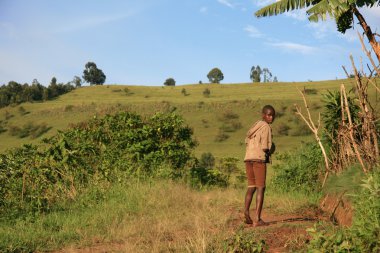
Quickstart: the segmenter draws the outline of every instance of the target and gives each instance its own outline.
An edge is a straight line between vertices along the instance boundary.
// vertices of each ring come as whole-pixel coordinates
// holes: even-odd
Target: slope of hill
[[[182,115],[193,129],[199,144],[195,153],[199,155],[204,152],[211,152],[218,157],[228,156],[241,157],[244,150],[243,140],[246,129],[259,117],[261,107],[266,104],[272,104],[276,108],[278,117],[273,125],[275,141],[279,150],[285,150],[296,146],[302,142],[310,139],[304,125],[293,113],[294,103],[303,104],[297,89],[306,89],[311,94],[307,96],[312,109],[319,109],[321,105],[321,95],[328,90],[338,90],[340,83],[346,83],[350,88],[352,80],[339,80],[315,82],[281,83],[208,84],[187,85],[174,87],[160,87],[109,85],[85,87],[77,89],[54,100],[42,103],[26,103],[0,109],[0,125],[4,130],[0,135],[0,152],[25,143],[36,143],[41,139],[67,127],[72,124],[87,120],[95,115],[102,115],[121,110],[131,110],[143,114],[151,114],[157,111],[175,110]],[[14,130],[31,128],[44,125],[47,132],[36,138],[22,134]],[[204,93],[205,89],[209,89],[210,95],[205,97]]]

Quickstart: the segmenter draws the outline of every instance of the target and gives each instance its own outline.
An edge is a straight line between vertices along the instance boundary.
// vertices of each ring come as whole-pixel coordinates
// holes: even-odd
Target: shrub
[[[206,153],[202,153],[199,163],[200,167],[202,167],[208,169],[212,169],[214,167],[215,163],[215,157],[211,154],[213,153],[208,152]]]
[[[286,135],[286,137],[289,133],[290,127],[285,123],[279,123],[277,126],[277,133],[280,135]]]
[[[242,126],[240,122],[232,122],[234,123],[224,124],[219,128],[221,130],[219,131],[226,132],[234,132],[239,129],[243,127]]]
[[[51,127],[46,126],[46,123],[43,123],[36,125],[30,121],[23,126],[22,127],[14,126],[9,126],[9,131],[8,131],[11,136],[16,136],[20,138],[24,138],[30,136],[32,137],[30,138],[35,138],[39,137],[51,129]]]
[[[237,162],[240,160],[234,157],[226,157],[220,159],[220,162],[218,167],[221,172],[225,173],[228,177],[229,178],[231,174],[238,171],[238,169]]]
[[[250,232],[246,232],[241,228],[232,236],[225,241],[224,246],[225,249],[224,252],[245,253],[259,253],[264,252],[265,246],[265,241],[263,240],[257,240],[257,235],[255,235],[255,232],[251,231]]]
[[[229,110],[225,112],[224,112],[221,118],[222,121],[227,121],[235,119],[238,119],[239,117],[239,115],[238,114],[233,112]]]
[[[310,88],[312,89],[308,88],[304,88],[304,94],[309,95],[314,95],[318,93],[318,90],[316,89]]]
[[[218,134],[216,135],[215,140],[217,142],[221,142],[229,138],[229,135],[224,132],[223,130],[219,130]]]
[[[275,185],[276,188],[285,191],[289,191],[289,190],[309,192],[318,191],[321,186],[320,180],[321,172],[320,166],[323,159],[321,151],[318,145],[313,143],[309,143],[292,152],[288,152],[277,156],[280,163],[273,166],[274,175],[271,182]]]
[[[209,97],[210,97],[211,92],[207,87],[203,92],[203,96],[208,98]]]
[[[61,200],[74,199],[78,192],[90,183],[122,181],[129,176],[145,177],[165,174],[169,177],[174,178],[181,176],[184,172],[184,168],[191,156],[191,150],[197,144],[192,138],[192,129],[184,125],[183,119],[174,113],[158,113],[147,119],[132,113],[122,112],[114,115],[108,115],[103,118],[96,117],[85,124],[80,124],[70,129],[60,132],[52,137],[44,140],[44,144],[40,146],[27,145],[0,155],[0,214],[7,213],[16,213],[20,211],[34,212],[47,211],[57,202]],[[26,128],[32,128],[32,124]]]
[[[72,105],[66,105],[64,109],[64,112],[71,112],[73,110],[74,106]]]
[[[192,187],[200,189],[206,187],[214,186],[221,187],[227,187],[228,185],[228,176],[223,173],[217,169],[209,169],[199,166],[193,166],[195,167],[191,168],[190,175],[191,178],[190,183]]]
[[[26,111],[26,109],[22,106],[21,105],[18,109],[19,114],[22,116],[27,114],[31,112]]]
[[[293,131],[291,133],[292,136],[306,136],[312,134],[311,130],[310,129],[306,124],[302,122],[296,121],[297,124]]]

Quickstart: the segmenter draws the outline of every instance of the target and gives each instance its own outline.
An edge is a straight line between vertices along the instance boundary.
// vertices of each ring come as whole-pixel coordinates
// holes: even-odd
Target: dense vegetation
[[[18,215],[22,213],[32,213],[51,210],[59,200],[75,199],[76,195],[90,184],[97,184],[97,182],[120,182],[129,177],[145,177],[160,176],[170,178],[176,178],[183,175],[185,166],[191,157],[191,152],[196,143],[192,138],[192,131],[177,114],[156,114],[146,120],[137,114],[123,112],[101,118],[95,118],[62,132],[44,141],[45,145],[26,145],[0,155],[0,204],[3,215]]]
[[[37,80],[34,80],[32,84],[30,85],[26,83],[25,84],[21,84],[14,81],[10,81],[7,85],[0,86],[0,108],[7,106],[11,104],[19,104],[24,102],[43,101],[49,100],[57,97],[61,95],[69,92],[75,89],[75,86],[70,83],[65,84],[61,83],[57,83],[55,78],[53,78],[51,83],[47,88],[39,83]]]

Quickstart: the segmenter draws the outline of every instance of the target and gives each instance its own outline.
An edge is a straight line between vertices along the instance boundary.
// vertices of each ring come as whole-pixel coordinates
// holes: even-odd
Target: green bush
[[[27,123],[21,127],[15,126],[9,126],[9,134],[12,136],[16,136],[19,138],[31,137],[33,139],[39,137],[51,129],[51,127],[49,127],[44,123],[39,124],[35,125],[34,123],[30,122]]]
[[[0,155],[0,214],[6,213],[16,215],[20,212],[37,212],[50,210],[58,200],[75,199],[76,194],[91,183],[121,181],[133,176],[146,176],[165,175],[172,178],[181,176],[184,172],[185,165],[191,157],[191,151],[196,144],[192,137],[192,129],[184,125],[183,119],[174,113],[158,113],[147,119],[132,113],[124,112],[113,115],[108,115],[103,118],[95,118],[88,122],[79,124],[75,127],[59,133],[52,137],[44,140],[45,144],[38,146],[27,145]]]
[[[217,142],[221,142],[227,140],[229,137],[229,135],[224,132],[224,131],[220,129],[218,133],[215,137],[215,141]]]
[[[292,152],[288,152],[277,156],[280,163],[273,166],[274,175],[272,179],[271,183],[275,185],[275,188],[285,191],[290,191],[288,190],[311,192],[319,190],[321,186],[320,180],[321,172],[321,163],[323,159],[321,151],[318,145],[309,143]]]
[[[282,135],[283,135],[287,136],[289,133],[290,127],[285,123],[279,123],[277,126],[277,134]]]
[[[199,165],[204,168],[209,169],[210,169],[214,168],[215,164],[215,157],[211,154],[213,153],[208,152],[206,153],[202,153],[201,157],[199,161]]]

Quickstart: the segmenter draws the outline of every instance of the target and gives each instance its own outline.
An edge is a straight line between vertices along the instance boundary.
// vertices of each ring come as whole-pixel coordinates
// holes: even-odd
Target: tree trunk
[[[361,14],[356,7],[352,7],[352,10],[355,15],[359,21],[359,22],[363,29],[365,34],[369,41],[369,42],[373,49],[379,62],[380,62],[380,46],[379,42],[376,41],[375,36],[372,32],[371,28],[370,28],[364,18]]]

